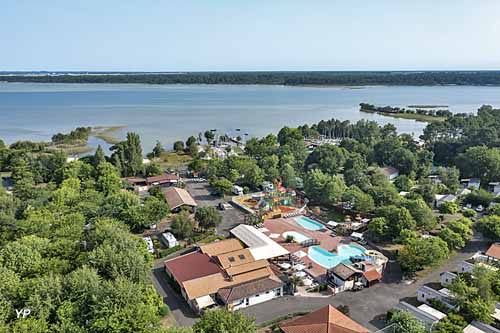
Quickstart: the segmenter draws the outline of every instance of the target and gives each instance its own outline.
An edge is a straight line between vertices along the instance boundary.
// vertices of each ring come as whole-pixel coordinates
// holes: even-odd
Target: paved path
[[[273,300],[259,305],[241,310],[246,315],[255,318],[257,323],[260,324],[292,313],[313,311],[328,304],[337,305],[348,305],[350,309],[350,316],[369,329],[374,331],[385,326],[382,319],[386,312],[397,304],[402,298],[415,296],[417,288],[426,283],[439,281],[440,273],[444,271],[451,271],[456,269],[459,262],[466,259],[479,250],[485,250],[488,244],[480,239],[475,238],[462,250],[445,263],[411,285],[401,283],[398,277],[398,264],[390,262],[382,283],[357,292],[344,292],[332,297],[322,298],[295,297],[291,296]]]
[[[159,268],[155,268],[151,273],[151,279],[154,286],[157,291],[163,299],[164,303],[168,306],[174,317],[176,321],[178,326],[189,327],[193,325],[198,317],[196,316],[182,297],[173,290],[167,282],[167,277],[162,266]]]

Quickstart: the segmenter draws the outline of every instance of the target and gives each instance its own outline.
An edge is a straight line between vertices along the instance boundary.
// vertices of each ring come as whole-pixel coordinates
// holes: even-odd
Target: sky
[[[152,71],[236,71],[269,70],[500,70],[500,0],[494,0],[282,0],[66,0],[0,0],[0,71],[27,70]]]

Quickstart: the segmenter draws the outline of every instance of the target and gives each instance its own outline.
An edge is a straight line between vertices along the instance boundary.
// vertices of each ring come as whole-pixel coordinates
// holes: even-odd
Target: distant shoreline
[[[7,82],[62,83],[96,83],[129,84],[135,83],[150,84],[210,84],[243,85],[247,84],[268,85],[301,86],[363,87],[368,86],[447,86],[451,85],[462,86],[500,86],[500,71],[408,71],[404,72],[392,71],[336,72],[318,71],[310,72],[193,72],[171,73],[114,73],[98,72],[94,73],[82,72],[0,72],[0,81]]]

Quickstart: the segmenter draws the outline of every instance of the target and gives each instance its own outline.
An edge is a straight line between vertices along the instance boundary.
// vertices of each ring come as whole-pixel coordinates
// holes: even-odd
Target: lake
[[[141,136],[145,152],[150,151],[158,139],[170,149],[174,141],[186,138],[208,129],[216,129],[221,133],[236,135],[237,128],[251,136],[262,136],[271,132],[276,133],[283,125],[295,126],[334,118],[353,121],[364,119],[375,120],[381,124],[394,123],[400,132],[420,134],[426,124],[411,120],[390,118],[378,115],[359,112],[359,103],[364,102],[377,105],[403,106],[412,105],[448,105],[451,112],[474,112],[483,104],[500,105],[500,87],[442,86],[423,87],[403,86],[382,86],[353,88],[331,87],[304,87],[240,85],[140,85],[0,83],[0,138],[9,143],[19,140],[49,140],[55,132],[67,132],[79,126],[103,126],[126,125],[127,129],[118,133],[122,138],[128,130],[138,132]],[[95,146],[100,140],[92,139],[90,144]]]

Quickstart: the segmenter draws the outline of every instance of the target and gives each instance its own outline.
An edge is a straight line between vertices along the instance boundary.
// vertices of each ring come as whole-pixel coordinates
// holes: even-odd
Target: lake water
[[[357,88],[319,87],[309,87],[213,85],[137,85],[0,83],[0,138],[9,143],[19,140],[50,140],[51,135],[57,132],[66,132],[78,126],[99,126],[126,125],[127,129],[118,133],[122,138],[127,130],[138,132],[141,136],[145,152],[150,151],[157,139],[170,148],[174,141],[186,138],[208,129],[217,129],[221,133],[236,135],[237,128],[251,136],[260,136],[277,131],[285,125],[294,126],[333,118],[355,121],[363,118],[376,121],[381,124],[394,123],[401,132],[420,134],[426,124],[410,120],[389,118],[378,115],[359,112],[359,103],[364,102],[379,105],[403,106],[421,104],[449,105],[451,112],[473,112],[484,103],[500,107],[500,87],[460,87],[456,86],[436,87],[388,87],[382,86]],[[92,139],[91,145],[97,144],[98,140]]]

